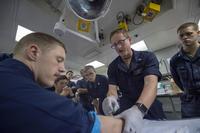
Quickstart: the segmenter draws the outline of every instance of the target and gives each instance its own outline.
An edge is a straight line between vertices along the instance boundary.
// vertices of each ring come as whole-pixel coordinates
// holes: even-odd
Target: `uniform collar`
[[[186,54],[183,50],[183,48],[181,48],[181,49],[177,56],[180,58],[184,58],[184,59],[188,60],[188,58]],[[192,59],[195,59],[200,58],[200,47],[199,47],[195,54],[194,58]]]
[[[135,51],[132,49],[133,54],[132,55],[130,65],[128,69],[128,67],[121,58],[119,55],[118,60],[118,68],[123,71],[126,72],[130,72],[134,70],[137,66],[137,64],[141,62],[142,60],[142,58],[140,56],[140,52],[139,51]]]
[[[196,58],[199,58],[200,56],[200,45],[195,55]]]
[[[6,60],[2,62],[5,67],[8,68],[13,68],[11,69],[7,69],[13,71],[14,71],[14,73],[18,74],[16,75],[21,75],[26,78],[28,78],[34,80],[34,76],[33,73],[29,68],[29,67],[20,61],[12,58],[8,59],[6,59]]]

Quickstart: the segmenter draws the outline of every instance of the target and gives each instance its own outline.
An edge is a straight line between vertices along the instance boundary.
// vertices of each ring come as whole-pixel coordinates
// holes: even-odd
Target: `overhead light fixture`
[[[87,64],[86,65],[86,66],[90,65],[94,67],[94,68],[98,68],[105,65],[106,64],[104,64],[100,62],[95,60],[96,61],[91,62]]]
[[[200,18],[198,22],[199,30],[200,28]]]
[[[34,32],[20,25],[18,25],[15,39],[17,42],[23,37],[28,34],[32,33]]]
[[[138,51],[144,51],[148,50],[148,49],[144,40],[143,40],[141,41],[140,41],[131,45],[131,48]]]
[[[66,1],[70,8],[75,14],[76,15],[81,18],[89,21],[94,21],[100,19],[100,18],[105,16],[109,10],[112,0],[68,0]]]

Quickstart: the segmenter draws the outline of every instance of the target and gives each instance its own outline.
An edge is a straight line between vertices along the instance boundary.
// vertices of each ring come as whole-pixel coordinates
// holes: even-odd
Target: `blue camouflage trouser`
[[[182,96],[181,97],[181,108],[182,118],[189,118],[200,117],[200,95],[184,95]]]

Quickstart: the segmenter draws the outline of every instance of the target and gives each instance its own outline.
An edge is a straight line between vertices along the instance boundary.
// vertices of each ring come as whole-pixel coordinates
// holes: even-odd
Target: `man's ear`
[[[40,47],[39,49],[38,45],[34,44],[30,44],[26,49],[26,55],[30,61],[36,61],[41,52]]]
[[[131,44],[132,44],[132,40],[131,37],[128,37],[128,39],[130,43]]]

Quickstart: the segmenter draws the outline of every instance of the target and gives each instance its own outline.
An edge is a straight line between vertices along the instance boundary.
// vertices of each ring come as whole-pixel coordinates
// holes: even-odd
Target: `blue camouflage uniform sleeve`
[[[113,85],[117,85],[117,81],[116,77],[117,77],[116,67],[114,63],[114,62],[109,65],[107,73],[108,77],[108,83]]]
[[[145,67],[144,74],[147,75],[154,75],[158,76],[159,81],[161,77],[161,74],[159,70],[159,63],[155,55],[151,52],[146,52],[145,56],[144,54],[145,58],[144,56],[145,60]]]
[[[176,71],[176,65],[175,67],[176,62],[174,58],[172,57],[170,61],[170,71],[173,79],[176,84],[177,84],[179,88],[183,90],[183,88],[181,84],[180,80],[178,76],[178,73]]]

